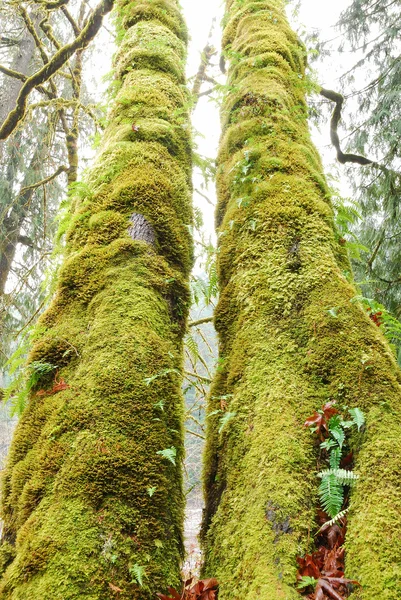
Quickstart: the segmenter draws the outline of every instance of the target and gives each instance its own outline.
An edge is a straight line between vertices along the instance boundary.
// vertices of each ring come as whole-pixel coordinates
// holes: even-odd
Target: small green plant
[[[299,579],[299,580],[297,584],[297,588],[300,589],[304,589],[311,586],[315,587],[318,580],[313,577],[308,576],[304,576]]]
[[[176,460],[177,451],[176,449],[173,445],[172,447],[159,451],[156,452],[156,454],[160,455],[164,458],[166,459],[174,465],[176,465]]]
[[[163,377],[169,374],[174,373],[180,375],[180,373],[177,369],[173,368],[168,368],[152,376],[145,378],[144,381],[146,385],[150,385],[152,382],[161,377]]]
[[[235,417],[237,413],[235,412],[225,412],[221,419],[220,420],[219,424],[220,423],[218,432],[220,435],[224,429],[229,422]]]
[[[298,558],[297,590],[311,600],[322,600],[327,597],[343,600],[349,595],[349,585],[360,585],[357,581],[344,578],[344,544],[347,524],[348,500],[347,487],[350,488],[360,477],[352,471],[353,453],[347,451],[347,433],[354,428],[360,433],[365,424],[364,413],[358,408],[344,407],[341,413],[334,402],[329,402],[305,421],[304,426],[309,428],[319,437],[321,453],[320,461],[326,467],[317,474],[320,479],[319,494],[321,507],[318,511],[318,519],[320,527],[316,534],[318,549],[314,552]]]
[[[7,364],[10,366],[9,373],[13,378],[11,382],[4,391],[4,395],[3,402],[11,401],[11,416],[17,415],[20,416],[25,408],[30,393],[42,382],[47,382],[50,376],[58,367],[48,362],[34,361],[25,367],[26,358],[24,354],[20,354],[20,348],[11,358]]]
[[[364,425],[365,421],[362,411],[358,408],[349,409],[345,407],[344,411],[348,411],[348,419],[339,413],[333,402],[329,402],[321,410],[316,412],[305,422],[305,426],[309,427],[318,434],[321,440],[320,448],[326,453],[329,468],[321,471],[317,476],[322,479],[319,488],[319,494],[321,505],[324,511],[333,519],[343,510],[343,506],[345,494],[345,488],[353,485],[359,477],[352,470],[341,468],[343,457],[343,450],[346,439],[346,431],[356,427],[359,432]]]
[[[131,576],[132,574],[133,581],[135,581],[141,588],[143,585],[143,579],[146,575],[145,568],[144,566],[141,566],[136,563],[129,569]]]

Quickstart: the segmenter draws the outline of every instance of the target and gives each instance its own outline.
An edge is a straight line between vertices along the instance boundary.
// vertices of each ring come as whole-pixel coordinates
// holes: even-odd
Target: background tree
[[[30,98],[24,125],[2,143],[1,151],[2,155],[0,178],[1,201],[0,256],[0,322],[2,350],[0,364],[8,358],[16,332],[31,322],[40,309],[44,298],[40,291],[40,283],[49,264],[55,228],[54,218],[60,204],[61,194],[66,192],[64,182],[60,175],[66,172],[68,186],[77,179],[79,131],[88,135],[93,128],[93,121],[98,124],[97,114],[90,102],[82,81],[82,50],[66,66],[66,71],[57,72],[45,87],[41,86]],[[41,67],[48,64],[52,50],[60,48],[72,34],[79,33],[90,12],[85,2],[76,2],[69,12],[64,6],[58,11],[46,9],[44,5],[31,7],[11,2],[4,5],[0,17],[3,27],[2,48],[7,67],[3,66],[3,84],[0,105],[2,114],[13,109],[24,79]]]
[[[181,478],[183,406],[181,392],[182,343],[189,301],[188,278],[192,263],[191,224],[191,151],[188,117],[191,100],[184,87],[186,30],[176,0],[118,1],[116,14],[119,48],[115,58],[115,99],[98,160],[76,191],[63,262],[53,303],[41,318],[29,358],[28,375],[22,394],[30,389],[30,401],[17,427],[3,484],[2,505],[4,532],[1,551],[4,574],[0,589],[0,598],[77,598],[150,598],[170,584],[178,586],[182,553],[183,496]]]
[[[348,522],[346,572],[363,585],[352,596],[359,599],[398,598],[400,593],[401,546],[399,542],[401,491],[398,478],[401,452],[399,430],[400,375],[395,360],[378,327],[371,322],[364,308],[353,301],[357,292],[349,280],[350,268],[346,251],[333,226],[333,212],[319,157],[309,138],[305,100],[305,52],[285,19],[283,1],[227,1],[223,45],[230,67],[227,93],[223,105],[223,134],[218,161],[218,195],[217,221],[219,240],[218,263],[220,298],[214,317],[220,343],[218,370],[212,386],[209,405],[205,484],[207,502],[203,527],[206,573],[221,579],[220,598],[271,599],[300,597],[295,589],[297,557],[313,547],[317,486],[314,473],[319,448],[302,425],[308,415],[329,400],[361,408],[367,416],[367,431],[352,441],[356,470],[361,477],[352,495]]]
[[[349,164],[344,167],[354,198],[358,203],[361,218],[350,224],[350,230],[369,251],[362,252],[361,259],[352,261],[357,280],[362,282],[363,294],[385,305],[396,317],[400,316],[401,299],[399,201],[401,191],[400,130],[400,102],[401,68],[400,26],[401,4],[398,0],[386,2],[377,2],[373,0],[354,0],[342,14],[338,26],[340,33],[331,40],[318,42],[317,47],[323,62],[329,52],[351,53],[354,58],[350,68],[341,76],[339,89],[344,97],[341,143],[348,152],[356,152],[372,159],[384,167],[380,169],[367,165],[361,168]]]

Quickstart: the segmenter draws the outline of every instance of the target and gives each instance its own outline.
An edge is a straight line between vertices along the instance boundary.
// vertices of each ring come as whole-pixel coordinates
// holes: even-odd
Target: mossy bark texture
[[[204,573],[220,579],[220,600],[288,600],[299,597],[295,587],[297,567],[296,558],[313,549],[318,481],[316,474],[318,449],[313,435],[302,426],[305,418],[329,400],[361,408],[367,416],[367,429],[352,440],[356,471],[361,476],[351,498],[346,549],[347,575],[360,581],[363,587],[351,595],[355,600],[398,599],[401,595],[401,483],[400,372],[382,334],[359,305],[351,300],[357,292],[349,281],[350,271],[346,251],[334,229],[333,213],[321,163],[308,134],[304,76],[305,52],[286,20],[282,0],[228,0],[223,45],[229,64],[229,89],[223,105],[223,132],[218,163],[218,195],[217,223],[219,234],[218,263],[221,293],[215,319],[220,341],[220,360],[209,403],[205,482],[207,502],[203,526],[206,565]]]
[[[40,321],[38,337],[28,360],[57,366],[47,379],[40,379],[17,428],[3,481],[2,512],[4,531],[0,563],[4,571],[0,587],[0,598],[15,600],[124,599],[149,599],[169,585],[179,586],[182,551],[183,498],[181,472],[183,449],[183,411],[179,371],[182,366],[182,339],[185,328],[189,297],[187,282],[192,262],[191,226],[191,149],[188,119],[189,97],[184,86],[186,31],[176,0],[120,0],[117,4],[117,22],[121,42],[114,62],[119,86],[98,159],[86,179],[83,197],[78,199],[67,237],[66,259],[60,270],[55,299]]]

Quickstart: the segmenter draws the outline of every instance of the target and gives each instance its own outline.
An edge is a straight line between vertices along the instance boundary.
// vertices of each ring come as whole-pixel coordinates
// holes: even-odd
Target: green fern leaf
[[[339,482],[336,476],[330,473],[330,474],[322,476],[322,480],[319,489],[319,495],[322,507],[329,516],[333,518],[339,513],[343,505],[344,493],[343,487]]]
[[[345,440],[345,435],[344,430],[340,427],[342,426],[336,426],[334,427],[330,427],[329,432],[330,430],[330,434],[334,437],[338,444],[341,449],[343,445]]]
[[[325,470],[319,473],[318,477],[324,478],[330,476],[334,476],[337,480],[340,485],[351,485],[359,479],[359,475],[356,474],[352,471],[338,468],[331,469]]]
[[[349,410],[349,413],[352,419],[353,423],[357,426],[359,432],[365,423],[365,418],[363,412],[358,408],[354,408]]]
[[[223,430],[229,421],[230,421],[235,417],[237,413],[235,412],[226,412],[222,418],[220,420],[220,426],[218,431],[219,435]]]
[[[174,466],[176,463],[175,459],[177,454],[177,450],[173,445],[172,447],[159,451],[156,452],[156,454],[160,455],[164,458],[171,462]]]
[[[338,469],[340,464],[342,453],[341,448],[337,446],[333,448],[332,448],[330,452],[329,461],[331,470],[332,469]]]
[[[199,347],[194,337],[189,333],[188,333],[185,338],[185,345],[192,357],[195,363],[198,361],[200,354]]]
[[[348,513],[349,509],[349,508],[346,509],[341,511],[333,518],[323,524],[318,533],[327,527],[330,527],[335,524],[339,521]]]
[[[145,567],[141,566],[136,563],[129,569],[129,570],[134,579],[139,585],[141,588],[143,585],[143,579],[145,575]]]

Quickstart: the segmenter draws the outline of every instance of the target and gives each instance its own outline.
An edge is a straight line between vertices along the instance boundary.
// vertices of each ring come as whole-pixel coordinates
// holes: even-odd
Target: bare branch
[[[36,3],[40,4],[44,8],[48,10],[53,10],[61,7],[69,3],[69,0],[54,0],[50,1],[44,0],[36,0]]]
[[[354,154],[344,154],[341,149],[340,142],[337,130],[341,117],[342,108],[344,101],[344,97],[340,94],[334,91],[321,88],[320,95],[333,102],[337,105],[336,106],[333,112],[330,125],[330,139],[337,152],[337,158],[340,163],[344,164],[348,162],[355,163],[362,165],[373,165],[377,163],[365,157]]]
[[[211,383],[211,379],[189,371],[184,371],[187,380],[190,377],[194,378],[204,383],[209,384]]]
[[[188,326],[191,327],[195,327],[206,323],[210,323],[213,322],[213,317],[211,316],[203,318],[202,318],[198,320],[190,322],[189,322]]]
[[[207,42],[201,54],[201,61],[196,75],[193,84],[192,93],[194,100],[193,111],[197,104],[198,100],[200,96],[200,92],[202,84],[205,80],[207,73],[208,68],[210,64],[211,58],[216,54],[216,50],[210,43],[210,42],[215,24],[216,18],[214,18],[210,29]]]
[[[25,115],[29,95],[34,88],[49,80],[73,55],[78,50],[85,49],[98,32],[101,26],[103,18],[113,8],[113,0],[101,0],[88,18],[80,34],[71,43],[64,46],[58,51],[54,55],[40,70],[26,80],[21,89],[18,96],[16,106],[9,114],[0,128],[0,139],[6,139],[15,129]]]
[[[21,188],[19,195],[23,195],[30,190],[36,189],[37,188],[48,183],[54,179],[63,172],[68,172],[68,167],[64,166],[60,166],[52,175],[37,182],[28,186]]]
[[[189,429],[186,429],[186,431],[187,433],[199,438],[203,440],[205,440],[206,439],[204,435],[200,434]]]
[[[0,65],[0,72],[11,77],[18,79],[22,81],[26,81],[27,77],[22,73],[13,70],[6,67],[2,65]]]

